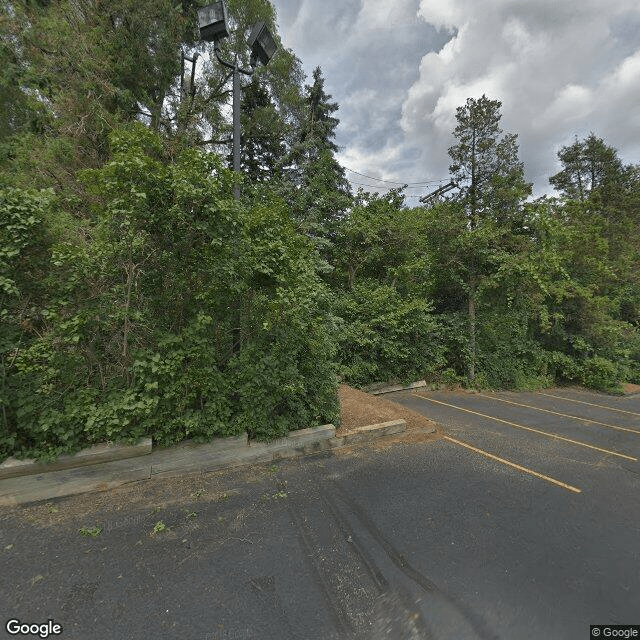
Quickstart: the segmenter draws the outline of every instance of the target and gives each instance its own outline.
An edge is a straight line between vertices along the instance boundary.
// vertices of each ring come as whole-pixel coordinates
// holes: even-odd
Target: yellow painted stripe
[[[632,461],[637,461],[637,458],[602,448],[579,441],[574,440],[552,433],[543,431],[515,423],[492,416],[484,414],[478,412],[423,396],[419,394],[414,394],[415,396],[420,397],[429,401],[473,414],[496,421],[521,429],[525,430],[566,442],[619,457]]]
[[[444,436],[444,439],[478,453],[482,455],[523,472],[542,479],[576,493],[581,493],[581,489],[575,487],[535,471],[494,455],[483,450],[456,439],[452,438],[448,436]]]
[[[601,426],[632,433],[640,435],[640,430],[633,429],[601,422],[577,416],[562,413],[537,407],[508,400],[495,396],[490,396],[483,394],[475,394],[488,399],[495,400],[548,413],[585,422],[587,422]]]
[[[628,414],[640,417],[640,413],[619,409],[604,405],[597,404],[556,395],[539,392],[537,394],[564,400],[587,405],[597,407]]]

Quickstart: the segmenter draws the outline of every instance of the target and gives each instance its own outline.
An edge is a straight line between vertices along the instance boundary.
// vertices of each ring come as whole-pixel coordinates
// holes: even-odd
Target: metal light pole
[[[220,64],[232,70],[233,84],[233,172],[238,175],[241,167],[240,156],[241,126],[240,111],[241,91],[240,74],[250,76],[254,73],[258,60],[266,66],[278,47],[265,24],[259,21],[253,28],[248,43],[251,50],[250,63],[250,69],[244,69],[239,66],[236,59],[233,64],[222,59],[219,41],[229,35],[227,28],[227,14],[225,2],[221,0],[198,10],[198,20],[201,39],[208,42],[213,42],[215,55]],[[232,313],[233,318],[232,337],[232,349],[235,356],[240,352],[241,344],[241,324],[240,301],[236,299]],[[237,179],[234,184],[234,196],[237,201],[240,197],[240,187]],[[233,254],[237,258],[238,244],[234,241]]]
[[[247,43],[251,49],[250,69],[243,69],[237,64],[237,60],[233,63],[226,61],[222,58],[219,43],[221,39],[228,36],[226,7],[223,0],[219,1],[205,7],[198,9],[198,19],[201,39],[210,42],[214,42],[214,52],[219,63],[233,72],[233,168],[234,172],[240,173],[240,144],[241,130],[240,111],[241,91],[240,74],[250,76],[254,73],[258,60],[265,66],[277,50],[277,46],[264,22],[255,23]],[[240,192],[239,183],[234,184],[234,197],[239,200]]]

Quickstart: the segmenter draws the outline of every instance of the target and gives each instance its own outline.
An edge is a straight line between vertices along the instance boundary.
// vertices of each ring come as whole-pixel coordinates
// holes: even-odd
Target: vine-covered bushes
[[[341,317],[343,325],[338,337],[338,348],[342,374],[349,383],[362,386],[373,382],[394,380],[408,381],[431,376],[445,366],[442,328],[432,313],[432,306],[425,300],[400,296],[396,288],[386,285],[377,285],[374,281],[354,285],[353,290],[344,293],[337,299],[336,314]]]
[[[128,441],[147,435],[163,445],[189,438],[205,440],[247,430],[253,438],[268,439],[286,434],[290,430],[338,420],[332,322],[326,290],[314,270],[315,260],[311,243],[295,232],[283,204],[267,195],[243,206],[232,198],[232,176],[214,156],[187,149],[174,161],[165,156],[161,138],[140,124],[113,133],[112,160],[102,168],[83,173],[89,206],[83,218],[67,216],[49,195],[3,191],[3,206],[1,270],[4,297],[13,301],[2,313],[2,432],[0,460],[12,454],[47,459],[103,440]],[[16,276],[38,269],[39,288]],[[51,237],[48,245],[38,237]]]
[[[12,451],[16,444],[16,432],[11,427],[14,416],[16,398],[21,391],[15,378],[16,364],[21,349],[29,344],[28,335],[33,335],[37,330],[33,322],[39,300],[43,298],[50,253],[46,220],[53,198],[52,192],[24,190],[7,187],[0,189],[0,459],[6,451]]]
[[[496,389],[506,389],[519,390],[549,386],[554,382],[547,372],[546,354],[539,343],[530,336],[529,327],[529,318],[525,310],[513,308],[499,310],[483,310],[480,316],[480,329],[478,333],[479,379],[476,384]]]

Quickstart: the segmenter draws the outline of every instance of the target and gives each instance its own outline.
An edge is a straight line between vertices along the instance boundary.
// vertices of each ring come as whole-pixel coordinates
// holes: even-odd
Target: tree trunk
[[[577,177],[578,183],[578,188],[580,200],[581,203],[584,203],[584,191],[582,179],[582,176],[580,172],[580,169],[578,169]]]
[[[476,261],[472,258],[469,277],[468,312],[469,324],[469,344],[470,356],[468,376],[470,383],[473,383],[475,377],[476,361],[476,295],[477,277],[474,262]],[[470,229],[472,233],[477,227],[477,182],[476,159],[476,132],[474,127],[472,138],[471,160],[472,164],[471,191],[471,208]]]
[[[153,105],[151,109],[151,128],[155,131],[159,131],[162,115],[162,109],[164,104],[165,96],[165,92],[160,90],[158,97],[156,101]]]
[[[476,132],[474,127],[472,135],[471,160],[472,167],[471,184],[470,188],[471,190],[471,205],[470,228],[473,231],[476,227],[477,197],[477,187],[476,164]]]
[[[348,280],[347,287],[349,291],[353,290],[354,282],[355,284],[356,269],[357,268],[350,264],[348,266]]]
[[[470,355],[468,377],[470,382],[474,381],[476,373],[476,287],[477,285],[475,273],[471,273],[469,280],[468,309],[469,327],[469,347]]]

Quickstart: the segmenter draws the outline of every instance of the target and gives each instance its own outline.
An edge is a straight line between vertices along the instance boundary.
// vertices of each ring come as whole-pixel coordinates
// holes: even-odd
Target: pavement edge
[[[108,490],[127,483],[154,478],[170,477],[187,473],[199,472],[203,473],[252,464],[308,455],[365,442],[404,432],[406,428],[406,420],[401,419],[360,427],[336,437],[335,425],[329,424],[292,432],[285,437],[268,443],[249,441],[246,432],[237,437],[217,439],[210,443],[200,444],[185,442],[170,448],[147,451],[150,446],[147,442],[138,447],[136,457],[122,458],[123,451],[116,452],[121,458],[108,461],[98,458],[89,463],[86,454],[66,457],[81,462],[81,466],[60,468],[53,463],[53,469],[39,463],[36,467],[22,466],[26,473],[11,476],[0,479],[0,506],[12,506],[85,493]]]

